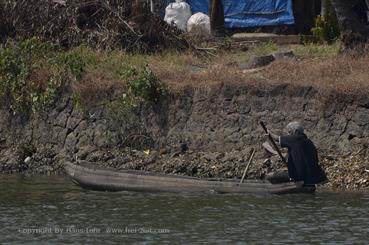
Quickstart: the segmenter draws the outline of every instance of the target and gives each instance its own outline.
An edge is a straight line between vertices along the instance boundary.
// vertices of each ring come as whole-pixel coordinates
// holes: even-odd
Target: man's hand
[[[272,133],[270,130],[267,130],[267,133],[265,135],[268,137],[272,137],[273,139],[274,140],[279,143],[280,136]]]
[[[268,137],[271,135],[271,134],[269,130],[267,130],[267,131],[264,135]]]

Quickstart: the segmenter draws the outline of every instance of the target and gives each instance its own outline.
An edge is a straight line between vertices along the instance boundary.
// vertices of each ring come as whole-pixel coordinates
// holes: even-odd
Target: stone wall
[[[329,152],[338,156],[361,151],[366,151],[369,143],[369,101],[368,97],[356,98],[348,96],[341,96],[325,98],[320,92],[310,87],[295,87],[280,85],[267,89],[263,89],[242,85],[215,85],[204,88],[185,87],[181,92],[174,93],[158,104],[146,103],[137,108],[132,113],[106,105],[96,105],[86,110],[74,109],[73,101],[68,94],[64,95],[55,107],[46,112],[34,114],[29,118],[14,116],[3,108],[0,113],[0,170],[4,172],[23,171],[31,166],[26,162],[32,158],[32,167],[36,172],[47,173],[59,170],[63,160],[77,158],[82,159],[96,151],[112,152],[128,146],[139,149],[159,149],[175,147],[184,143],[191,151],[226,152],[259,146],[266,139],[258,123],[261,119],[277,133],[283,132],[285,125],[290,121],[297,120],[303,122],[307,134],[316,144],[320,151]]]

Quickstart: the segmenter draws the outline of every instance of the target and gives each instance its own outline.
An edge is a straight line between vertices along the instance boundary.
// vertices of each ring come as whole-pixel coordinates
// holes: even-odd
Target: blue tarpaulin
[[[239,28],[263,26],[268,26],[283,25],[294,24],[294,19],[292,7],[292,0],[224,0],[225,28]],[[209,0],[187,0],[186,2],[191,6],[191,10],[193,14],[198,12],[209,13]]]

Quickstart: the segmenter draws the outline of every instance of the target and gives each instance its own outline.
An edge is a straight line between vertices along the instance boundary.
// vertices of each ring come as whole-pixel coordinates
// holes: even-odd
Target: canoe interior
[[[164,175],[142,171],[128,170],[114,170],[102,169],[90,166],[83,166],[67,162],[64,167],[67,174],[73,182],[84,188],[101,191],[132,191],[155,192],[190,192],[194,193],[198,192],[209,193],[266,193],[275,194],[298,193],[311,193],[315,191],[315,187],[305,187],[302,182],[290,182],[278,184],[271,184],[270,182],[261,180],[245,180],[240,185],[239,180],[227,179],[202,179],[193,177],[170,175]]]

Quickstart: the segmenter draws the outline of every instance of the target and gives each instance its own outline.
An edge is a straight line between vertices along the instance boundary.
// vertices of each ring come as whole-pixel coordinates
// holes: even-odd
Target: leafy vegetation
[[[65,85],[71,85],[73,94],[73,102],[76,107],[83,108],[86,103],[92,103],[94,99],[110,98],[111,92],[116,84],[120,84],[120,94],[124,93],[125,101],[132,105],[136,104],[141,100],[147,100],[155,102],[166,93],[166,87],[153,73],[147,65],[146,55],[127,55],[120,51],[104,52],[95,51],[85,46],[81,46],[65,51],[49,42],[43,42],[34,38],[19,43],[9,42],[0,48],[0,97],[8,108],[14,113],[35,112],[45,109],[53,104],[61,93]],[[127,87],[127,91],[121,90],[123,86]]]
[[[0,95],[7,97],[10,103],[10,108],[15,111],[18,110],[24,110],[29,104],[34,111],[43,105],[49,104],[52,99],[55,95],[60,79],[59,74],[55,74],[46,67],[46,64],[50,64],[50,57],[47,56],[54,51],[54,47],[48,43],[39,43],[34,40],[30,40],[23,42],[18,46],[13,43],[9,43],[0,51]],[[42,76],[44,81],[39,81],[39,76]]]
[[[144,66],[144,68],[139,68],[132,66],[128,65],[127,67],[126,64],[123,68],[121,73],[122,79],[126,80],[128,89],[126,93],[123,94],[123,101],[126,105],[135,106],[139,102],[143,100],[149,101],[156,102],[161,98],[167,94],[167,88],[155,75],[148,66]]]
[[[70,80],[80,80],[83,76],[86,65],[82,57],[76,52],[70,51],[66,52],[61,50],[56,46],[49,42],[42,42],[35,38],[31,38],[18,44],[10,41],[0,48],[0,96],[5,103],[13,113],[32,111],[38,111],[52,105],[60,94],[66,82]]]
[[[149,55],[137,54],[128,54],[120,50],[105,51],[95,50],[86,46],[80,46],[67,50],[62,49],[49,42],[42,42],[36,39],[30,39],[19,43],[9,42],[0,48],[0,98],[2,106],[10,109],[13,113],[34,112],[46,109],[54,103],[61,95],[64,88],[68,88],[72,93],[73,103],[76,108],[86,109],[92,106],[110,103],[116,101],[121,108],[131,109],[145,101],[156,103],[168,93],[169,87],[174,92],[188,85],[201,86],[208,86],[213,83],[245,83],[262,84],[284,82],[291,80],[291,84],[303,79],[308,84],[311,80],[320,81],[319,77],[311,79],[312,74],[328,74],[327,81],[341,81],[344,77],[341,73],[347,69],[335,69],[336,65],[328,68],[330,72],[317,72],[323,64],[334,64],[346,60],[352,61],[350,57],[337,56],[340,49],[340,42],[318,44],[314,43],[308,43],[304,45],[293,45],[288,48],[294,52],[297,59],[275,62],[271,68],[258,73],[245,73],[240,69],[239,64],[249,61],[252,57],[272,53],[280,48],[274,43],[265,43],[252,47],[247,52],[219,50],[215,56],[204,58],[190,52],[167,52]],[[350,67],[357,70],[354,77],[345,79],[362,80],[366,73],[359,68],[366,62],[367,56],[360,59],[354,59]],[[299,74],[309,70],[310,74],[302,77]],[[297,69],[298,73],[280,71],[293,70]],[[273,76],[265,76],[273,70]],[[281,76],[285,74],[289,77]]]
[[[326,42],[331,43],[339,39],[340,31],[338,23],[337,18],[334,12],[327,12],[326,14],[322,16],[318,16],[315,21],[315,26],[312,30],[313,35],[321,42]]]

